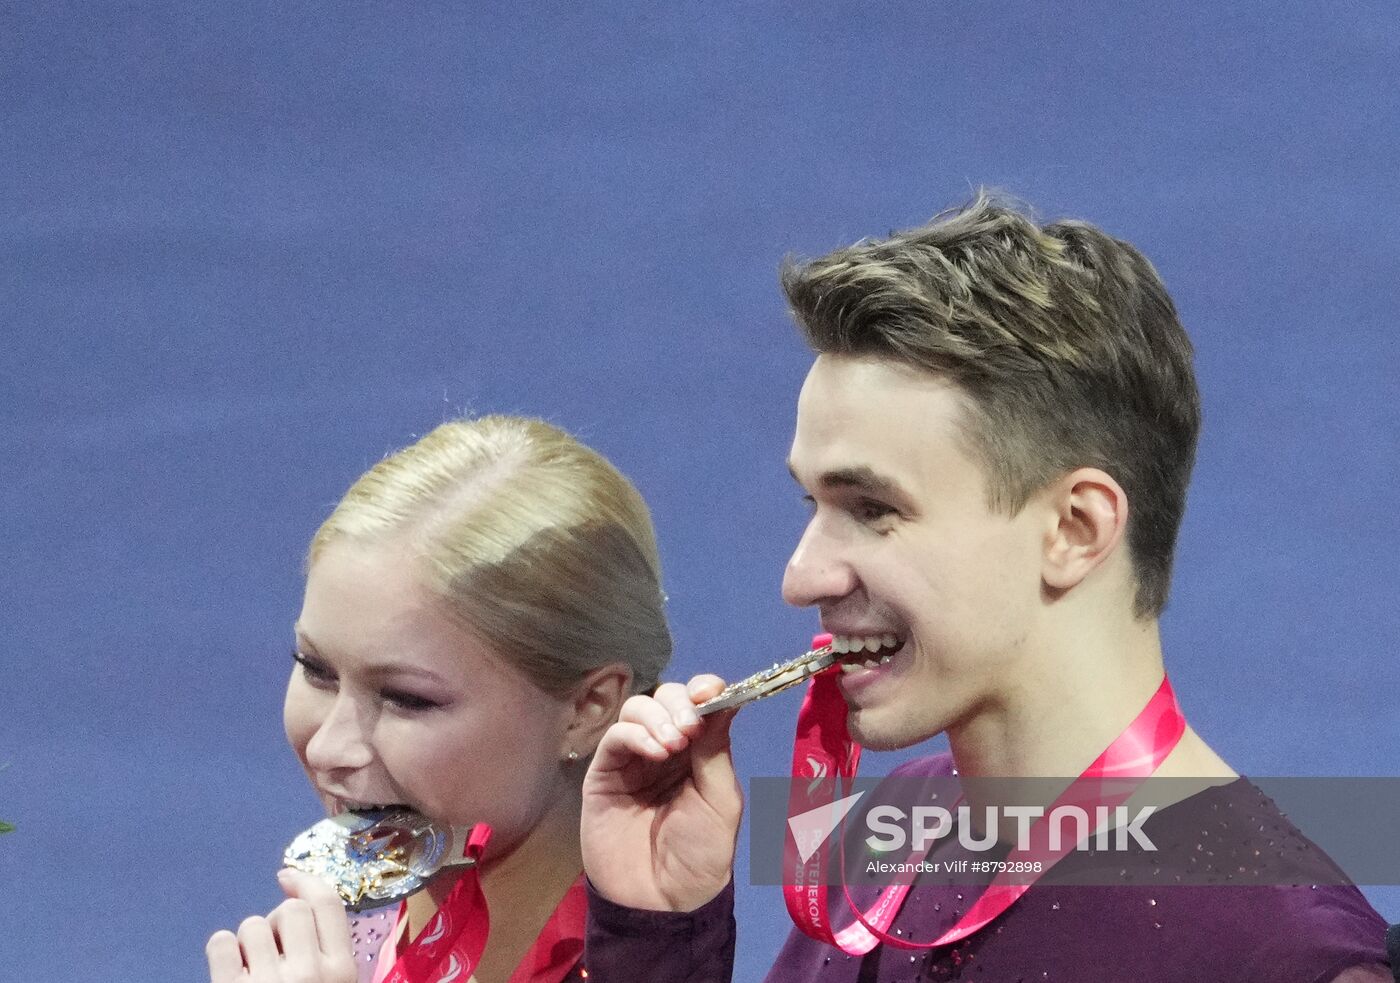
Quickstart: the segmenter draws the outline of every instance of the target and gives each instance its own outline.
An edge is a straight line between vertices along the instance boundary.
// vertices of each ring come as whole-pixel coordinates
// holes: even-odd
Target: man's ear
[[[1123,488],[1108,474],[1097,468],[1081,468],[1070,472],[1043,492],[1051,513],[1042,566],[1042,578],[1047,586],[1059,591],[1073,588],[1116,551],[1123,537],[1128,517],[1128,500]]]
[[[565,745],[561,750],[561,758],[568,760],[585,759],[592,755],[607,728],[617,719],[622,704],[630,694],[632,671],[630,667],[620,662],[603,666],[588,673],[572,690],[572,714],[565,735]]]

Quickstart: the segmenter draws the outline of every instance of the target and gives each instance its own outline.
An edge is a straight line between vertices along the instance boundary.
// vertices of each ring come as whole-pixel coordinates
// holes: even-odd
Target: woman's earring
[[[576,750],[570,750],[567,755],[567,761],[571,764],[576,763],[580,758],[580,753]]]

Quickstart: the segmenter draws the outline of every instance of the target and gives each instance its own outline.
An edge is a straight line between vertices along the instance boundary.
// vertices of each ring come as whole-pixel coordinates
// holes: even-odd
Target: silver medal
[[[418,813],[405,809],[346,812],[317,823],[296,837],[284,852],[283,864],[319,877],[334,886],[349,910],[357,911],[398,901],[422,889],[430,879],[448,864],[471,864],[471,860],[450,857],[455,838],[453,828],[436,824]]]
[[[774,694],[812,677],[838,662],[841,657],[830,644],[807,652],[787,663],[779,663],[728,686],[716,696],[698,705],[695,710],[701,717],[713,712],[734,708]]]

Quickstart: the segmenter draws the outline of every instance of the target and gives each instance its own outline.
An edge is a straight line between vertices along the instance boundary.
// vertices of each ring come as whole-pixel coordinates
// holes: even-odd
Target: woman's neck
[[[473,975],[477,983],[505,983],[530,947],[566,892],[583,871],[579,839],[580,800],[576,789],[566,795],[507,853],[489,858],[480,871],[481,885],[490,915],[490,933],[480,966]],[[431,919],[463,874],[455,872],[435,879],[426,890],[410,897],[407,903],[408,936],[411,941]]]

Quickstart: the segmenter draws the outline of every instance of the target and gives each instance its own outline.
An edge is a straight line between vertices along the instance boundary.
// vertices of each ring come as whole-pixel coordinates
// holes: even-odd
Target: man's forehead
[[[928,459],[931,449],[895,428],[871,427],[868,419],[838,412],[824,418],[818,426],[805,426],[801,417],[787,461],[788,469],[799,483],[812,490],[851,490],[874,494],[889,494],[912,490],[922,483],[921,478],[931,463]]]
[[[883,359],[821,355],[811,368],[800,396],[789,467],[807,487],[840,486],[879,490],[881,486],[895,485],[910,490],[923,486],[955,461],[963,458],[964,395],[948,380]]]
[[[863,357],[822,355],[815,361],[805,380],[798,401],[794,443],[839,443],[845,440],[868,441],[872,436],[905,435],[911,442],[959,436],[965,415],[966,397],[955,384],[940,376],[882,359]]]

